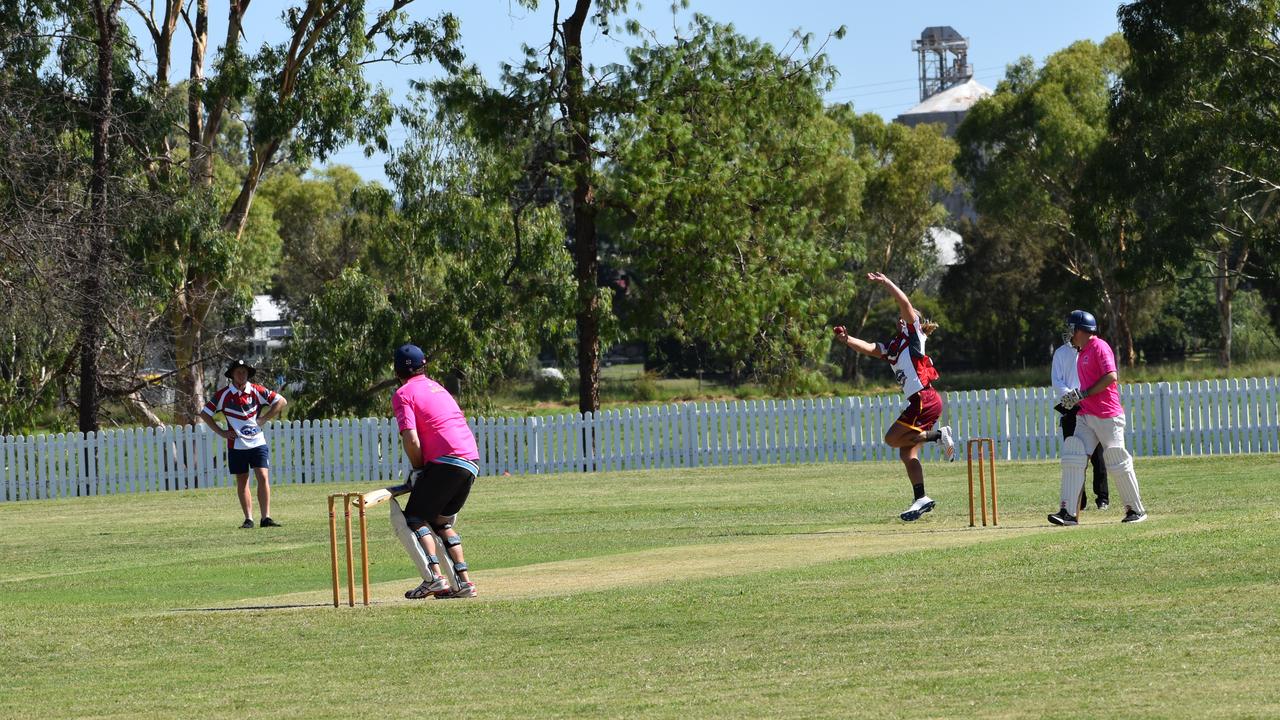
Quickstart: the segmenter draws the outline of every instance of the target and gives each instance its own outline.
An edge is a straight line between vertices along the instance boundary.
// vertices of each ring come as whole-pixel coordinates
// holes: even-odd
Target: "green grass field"
[[[1056,505],[1058,469],[1051,463],[1001,463],[1001,528],[968,529],[964,463],[926,466],[938,510],[910,526],[895,518],[910,496],[899,465],[861,464],[481,479],[459,525],[481,594],[476,600],[408,602],[400,597],[417,579],[388,527],[385,505],[370,515],[373,608],[330,608],[325,497],[335,486],[276,487],[273,513],[286,527],[242,531],[229,489],[0,505],[0,715],[6,718],[675,717],[1231,718],[1280,716],[1280,513],[1275,502],[1280,456],[1228,458],[1137,460],[1151,519],[1141,525],[1120,525],[1121,510],[1083,513],[1079,529],[1049,528],[1044,517]]]

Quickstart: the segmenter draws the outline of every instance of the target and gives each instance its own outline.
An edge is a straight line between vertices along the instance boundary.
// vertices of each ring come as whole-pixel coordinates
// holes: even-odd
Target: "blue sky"
[[[811,33],[819,40],[843,24],[848,35],[827,45],[826,52],[841,75],[827,98],[834,102],[852,101],[856,109],[892,118],[918,101],[917,58],[909,46],[927,25],[951,25],[970,41],[969,60],[980,83],[994,88],[1006,65],[1025,55],[1039,60],[1079,39],[1099,40],[1116,31],[1117,0],[1078,0],[1068,3],[1043,0],[966,2],[931,0],[888,2],[797,0],[788,3],[760,0],[693,0],[673,18],[669,0],[633,5],[631,13],[662,43],[674,37],[673,27],[685,28],[695,11],[778,46],[786,45],[795,29]],[[459,17],[466,56],[490,79],[497,78],[500,62],[518,57],[522,43],[540,47],[547,41],[554,2],[542,0],[537,11],[526,10],[513,0],[470,0],[455,3],[419,1],[414,12],[425,17],[446,10]],[[286,2],[259,0],[252,3],[246,21],[246,36],[250,46],[281,40],[279,14]],[[597,66],[621,60],[627,44],[636,40],[619,31],[604,37],[593,31],[588,34],[587,61]],[[439,68],[381,66],[373,75],[399,98],[403,98],[409,79],[437,76]],[[366,158],[357,146],[339,152],[327,162],[349,164],[367,179],[385,182],[381,157]],[[225,37],[225,20],[215,16],[210,23],[211,45],[216,46]],[[189,50],[175,47],[175,57],[185,58]],[[392,145],[402,136],[399,130],[392,130]],[[387,2],[372,1],[370,8],[386,6]],[[178,61],[176,70],[185,71],[185,61]]]

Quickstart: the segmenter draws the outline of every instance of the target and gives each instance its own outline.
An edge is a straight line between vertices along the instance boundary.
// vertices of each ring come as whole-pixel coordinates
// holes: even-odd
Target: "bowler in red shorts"
[[[867,356],[886,361],[893,367],[896,379],[909,403],[885,437],[886,444],[898,450],[913,490],[913,502],[899,517],[906,522],[914,521],[935,508],[935,501],[925,493],[923,467],[919,459],[919,447],[926,442],[940,442],[949,461],[955,460],[955,443],[950,426],[934,427],[942,413],[942,399],[931,385],[939,376],[925,350],[926,338],[937,328],[936,324],[922,319],[905,293],[882,273],[868,273],[867,279],[886,288],[895,299],[900,310],[899,333],[887,343],[873,343],[849,336],[843,326],[836,326],[833,330],[838,341]]]

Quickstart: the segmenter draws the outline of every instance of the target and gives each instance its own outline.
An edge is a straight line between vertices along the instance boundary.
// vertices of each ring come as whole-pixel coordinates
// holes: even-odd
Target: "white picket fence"
[[[478,441],[482,474],[530,474],[790,463],[835,462],[896,459],[896,453],[881,441],[905,404],[900,396],[689,403],[557,416],[477,418],[468,421]],[[6,501],[220,487],[232,482],[225,466],[225,442],[201,425],[0,438],[0,501]],[[1280,378],[1123,385],[1122,394],[1127,416],[1126,443],[1139,456],[1280,452]],[[276,483],[378,483],[399,477],[407,468],[394,422],[383,418],[271,422],[264,428],[271,447],[272,480]],[[994,437],[999,455],[1008,460],[1057,458],[1061,442],[1052,390],[1026,388],[945,393],[944,422],[953,426],[959,438]],[[924,458],[937,459],[939,449],[931,444],[924,447]]]

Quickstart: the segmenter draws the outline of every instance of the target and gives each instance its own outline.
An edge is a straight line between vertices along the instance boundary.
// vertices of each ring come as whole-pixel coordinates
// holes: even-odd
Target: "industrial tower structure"
[[[968,41],[950,26],[933,26],[925,29],[918,40],[913,40],[912,49],[918,54],[919,64],[920,102],[938,93],[966,82],[973,77],[973,69],[967,59]]]

